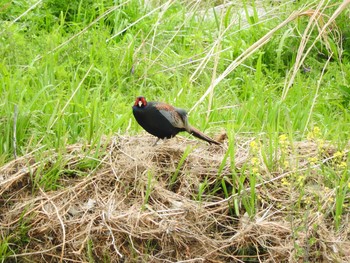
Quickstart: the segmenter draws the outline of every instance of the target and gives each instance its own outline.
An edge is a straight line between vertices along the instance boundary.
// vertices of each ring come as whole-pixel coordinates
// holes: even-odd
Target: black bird
[[[186,111],[182,109],[174,107],[168,104],[160,102],[147,102],[145,98],[141,96],[136,98],[134,105],[132,108],[134,117],[139,124],[141,126],[149,133],[159,138],[155,141],[155,145],[159,139],[170,138],[176,136],[179,132],[186,131],[194,136],[207,142],[219,145],[220,143],[212,139],[206,135],[195,128],[189,125]]]

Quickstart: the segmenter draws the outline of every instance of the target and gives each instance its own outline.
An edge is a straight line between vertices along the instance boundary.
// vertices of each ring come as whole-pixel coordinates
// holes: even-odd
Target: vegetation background
[[[267,170],[283,172],[293,165],[282,158],[277,162],[275,157],[279,148],[289,154],[294,142],[312,142],[318,153],[307,160],[309,166],[317,165],[316,180],[320,194],[328,189],[330,206],[326,213],[320,205],[321,199],[311,198],[312,205],[304,206],[299,204],[296,209],[302,214],[312,206],[315,212],[328,214],[327,220],[335,236],[343,236],[345,244],[349,245],[349,196],[350,181],[349,163],[350,107],[350,52],[349,1],[221,1],[85,0],[77,1],[59,0],[32,1],[0,1],[0,166],[5,167],[19,157],[34,153],[34,160],[41,160],[51,149],[64,156],[69,145],[80,143],[87,147],[80,150],[86,154],[108,143],[115,134],[133,136],[143,131],[133,119],[131,108],[136,96],[143,95],[149,100],[163,101],[189,110],[191,124],[210,134],[227,133],[226,152],[239,151],[235,146],[238,137],[246,136],[251,155],[244,169],[255,176],[256,184],[263,182],[262,164]],[[62,188],[62,176],[66,171],[67,162],[60,158],[54,165],[43,164],[39,171],[30,176],[34,192],[41,190],[49,192]],[[28,240],[14,238],[2,224],[0,240],[0,259],[4,261],[19,253],[24,253]],[[252,191],[243,205],[234,204],[232,215],[238,217],[247,212],[250,218],[256,214],[258,205],[256,193]],[[300,201],[305,194],[304,189],[308,176],[315,176],[315,171],[311,169],[304,174],[299,173],[288,181],[278,182],[295,188]],[[225,194],[224,198],[231,196],[220,181],[208,195],[216,193],[219,187]],[[96,168],[96,160],[84,161],[84,170]],[[249,189],[255,189],[254,177],[247,176]],[[331,155],[321,152],[325,145],[332,146]],[[294,260],[305,258],[305,249],[294,256]],[[3,194],[0,202],[6,206],[9,195]],[[323,160],[332,158],[332,165]],[[309,240],[311,247],[317,238]],[[247,187],[241,184],[241,191]],[[239,252],[245,255],[246,249]]]

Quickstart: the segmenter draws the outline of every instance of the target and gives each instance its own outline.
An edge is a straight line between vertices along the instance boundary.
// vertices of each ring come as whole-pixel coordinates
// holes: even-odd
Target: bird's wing
[[[191,128],[188,122],[187,112],[183,109],[179,108],[175,108],[176,115],[181,119],[181,122],[183,126],[181,127],[184,128],[185,128],[189,133]]]
[[[171,124],[173,126],[177,128],[186,128],[185,123],[181,115],[176,112],[177,111],[160,110],[159,111]]]
[[[188,124],[186,111],[182,109],[176,108],[168,104],[163,103],[159,103],[155,106],[159,111],[174,127],[183,129],[184,127],[187,131]]]

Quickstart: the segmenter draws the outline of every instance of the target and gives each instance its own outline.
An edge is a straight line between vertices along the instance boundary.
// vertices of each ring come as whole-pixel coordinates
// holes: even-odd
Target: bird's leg
[[[157,144],[160,139],[161,138],[157,138],[153,145],[152,146],[158,145]]]

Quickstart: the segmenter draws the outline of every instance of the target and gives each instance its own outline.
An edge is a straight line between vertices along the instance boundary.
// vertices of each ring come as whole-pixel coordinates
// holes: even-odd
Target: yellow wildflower
[[[253,167],[252,169],[252,173],[258,175],[259,169],[257,167]]]
[[[251,164],[254,166],[259,165],[260,162],[258,158],[257,157],[253,157],[252,159],[251,157]]]
[[[315,137],[319,137],[320,135],[320,128],[316,126],[315,126],[313,130],[314,135]]]
[[[323,150],[325,144],[325,140],[323,139],[318,139],[317,141],[318,145],[318,149],[321,150]]]
[[[307,204],[311,204],[312,202],[312,198],[309,196],[308,195],[305,199],[305,203]]]
[[[336,151],[338,152],[335,152],[333,157],[335,158],[339,158],[339,159],[343,157],[344,156],[344,152],[340,151]]]
[[[251,141],[250,143],[250,147],[253,148],[255,148],[257,144],[256,141]]]
[[[279,143],[282,149],[285,148],[287,148],[288,147],[290,143],[289,143],[287,135],[283,134],[282,133],[279,137]]]
[[[307,135],[307,139],[310,140],[320,138],[321,132],[320,133],[320,128],[316,126],[315,126],[312,131],[310,131]]]
[[[282,181],[282,185],[286,186],[290,186],[291,185],[289,181],[285,178],[282,178],[281,183]]]
[[[315,165],[316,164],[318,160],[317,157],[311,157],[309,158],[308,159],[308,160],[310,164],[311,165]]]
[[[286,134],[281,134],[279,137],[279,141],[282,142],[287,141],[288,136],[287,138]]]
[[[313,133],[312,132],[308,132],[307,136],[307,140],[309,140],[309,141],[313,139]]]
[[[347,167],[347,163],[343,161],[339,164],[340,169],[341,168],[346,168]]]
[[[250,144],[251,151],[254,153],[258,152],[259,147],[258,146],[258,142],[256,141],[251,141]]]
[[[304,184],[305,178],[307,177],[301,175],[301,177],[300,175],[297,179],[297,183],[300,185],[298,186],[303,186]]]

